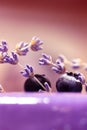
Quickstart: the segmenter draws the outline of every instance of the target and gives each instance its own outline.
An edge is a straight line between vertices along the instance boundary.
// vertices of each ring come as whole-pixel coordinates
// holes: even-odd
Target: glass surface
[[[45,93],[3,93],[1,94],[0,95],[0,129],[2,130],[6,129],[11,130],[51,130],[86,130],[87,128],[87,95],[85,94],[81,94],[69,93],[71,94],[63,93],[62,94],[56,93],[49,94]]]

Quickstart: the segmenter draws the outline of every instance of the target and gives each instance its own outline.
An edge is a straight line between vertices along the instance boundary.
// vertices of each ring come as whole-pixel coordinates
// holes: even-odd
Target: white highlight
[[[41,99],[33,97],[10,97],[4,96],[6,97],[0,97],[0,104],[36,104],[41,102]]]

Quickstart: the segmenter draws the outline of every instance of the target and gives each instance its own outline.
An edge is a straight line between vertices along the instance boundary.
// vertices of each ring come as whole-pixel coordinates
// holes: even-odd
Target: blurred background
[[[43,46],[43,50],[38,52],[29,51],[29,53],[25,56],[19,57],[19,61],[22,65],[29,64],[33,66],[34,68],[34,72],[37,73],[42,74],[46,74],[46,77],[50,79],[51,83],[52,83],[53,91],[56,91],[55,86],[56,80],[58,79],[59,75],[52,71],[50,66],[42,66],[38,65],[38,60],[41,56],[42,52],[46,53],[52,56],[54,63],[60,53],[64,55],[70,60],[74,58],[80,58],[85,62],[87,62],[87,9],[87,5],[86,0],[42,0],[44,1],[38,0],[4,0],[2,1],[0,0],[0,41],[2,40],[6,40],[8,44],[9,48],[9,52],[15,49],[16,44],[22,41],[26,42],[30,42],[33,36],[36,36],[40,38],[44,42]],[[18,91],[23,91],[23,85],[26,79],[26,78],[21,76],[20,72],[21,68],[17,65],[4,64],[0,64],[0,84],[4,87],[7,92]],[[86,75],[87,72],[86,72],[85,73],[83,69],[82,70],[78,70],[82,72]]]

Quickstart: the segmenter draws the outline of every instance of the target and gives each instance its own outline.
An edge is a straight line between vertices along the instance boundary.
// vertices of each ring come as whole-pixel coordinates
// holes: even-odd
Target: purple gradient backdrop
[[[39,37],[40,39],[44,41],[43,50],[38,53],[31,52],[24,58],[25,57],[20,57],[20,61],[23,65],[27,63],[31,64],[35,68],[35,72],[38,73],[45,73],[49,78],[52,82],[52,85],[55,91],[55,84],[56,80],[59,76],[51,71],[50,67],[43,67],[38,65],[38,58],[41,57],[41,53],[44,52],[53,56],[54,61],[60,53],[64,54],[67,58],[71,59],[72,58],[76,58],[80,57],[82,60],[87,62],[86,56],[87,57],[86,51],[87,49],[87,7],[86,0],[56,0],[46,0],[42,1],[38,0],[34,1],[35,0],[27,0],[23,1],[19,0],[2,0],[4,1],[0,1],[0,40],[5,39],[8,43],[9,47],[9,51],[14,50],[16,43],[23,41],[30,42],[31,38],[35,35]],[[20,72],[20,67],[16,66],[1,64],[0,67],[0,83],[5,87],[6,91],[23,91],[23,84],[25,80],[25,78],[20,75],[19,70]]]

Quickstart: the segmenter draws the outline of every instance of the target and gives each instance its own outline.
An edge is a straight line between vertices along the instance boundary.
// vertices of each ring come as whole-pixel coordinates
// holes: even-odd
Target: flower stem
[[[41,84],[41,86],[46,92],[46,89],[42,83],[34,76],[32,77],[37,81],[40,86]],[[24,68],[23,65],[21,65],[18,61],[18,65],[22,68]]]
[[[47,91],[43,84],[34,76],[33,78],[39,83],[39,86],[40,84],[42,88],[46,91]]]
[[[23,65],[18,62],[18,65],[22,68],[24,68]]]

